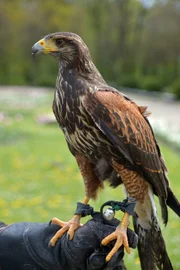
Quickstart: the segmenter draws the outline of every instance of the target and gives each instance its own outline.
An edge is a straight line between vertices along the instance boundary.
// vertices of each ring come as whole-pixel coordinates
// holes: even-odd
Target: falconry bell
[[[108,208],[104,211],[103,215],[105,219],[110,221],[111,220],[114,218],[115,214],[114,210],[112,208]]]

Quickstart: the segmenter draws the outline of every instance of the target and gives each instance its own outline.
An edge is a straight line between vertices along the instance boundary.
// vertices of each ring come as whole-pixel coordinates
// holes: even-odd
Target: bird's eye
[[[57,46],[61,46],[63,43],[64,42],[60,39],[56,39],[56,44]]]

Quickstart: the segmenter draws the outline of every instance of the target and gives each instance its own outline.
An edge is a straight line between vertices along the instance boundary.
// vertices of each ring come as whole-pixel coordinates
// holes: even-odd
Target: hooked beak
[[[58,47],[57,47],[52,39],[48,39],[44,38],[35,43],[33,47],[32,48],[32,54],[35,58],[35,55],[42,53],[47,54],[54,53],[58,51]]]
[[[36,54],[39,54],[43,52],[44,50],[44,42],[45,44],[44,39],[42,39],[40,40],[34,44],[34,46],[32,48],[32,54],[34,58]]]

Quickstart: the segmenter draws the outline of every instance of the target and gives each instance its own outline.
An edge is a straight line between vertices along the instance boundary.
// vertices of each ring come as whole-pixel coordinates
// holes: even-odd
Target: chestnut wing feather
[[[99,90],[92,94],[86,96],[84,103],[87,110],[96,125],[116,147],[123,156],[128,162],[132,170],[136,170],[141,173],[144,177],[153,187],[157,195],[166,199],[167,195],[166,186],[167,186],[167,182],[165,178],[165,173],[162,165],[161,158],[151,126],[143,114],[143,110],[130,100],[119,93],[108,90]]]

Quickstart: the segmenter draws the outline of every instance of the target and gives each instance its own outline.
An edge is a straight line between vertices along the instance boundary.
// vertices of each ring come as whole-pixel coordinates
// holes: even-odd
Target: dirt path
[[[172,125],[176,127],[180,130],[180,102],[176,101],[168,100],[164,98],[156,97],[148,95],[148,96],[138,94],[134,93],[128,93],[128,96],[132,98],[137,104],[142,105],[148,106],[148,112],[149,110],[152,114],[150,117],[150,119],[160,119],[170,125]]]

